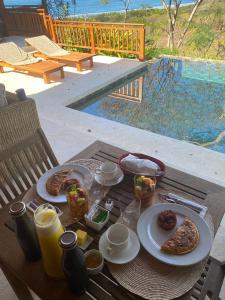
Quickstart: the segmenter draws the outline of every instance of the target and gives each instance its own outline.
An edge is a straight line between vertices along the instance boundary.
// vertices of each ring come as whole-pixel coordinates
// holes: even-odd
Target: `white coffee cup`
[[[107,251],[111,254],[117,254],[121,252],[122,250],[126,249],[128,244],[129,238],[129,231],[128,227],[122,224],[117,223],[110,226],[106,232],[107,247]]]
[[[114,179],[117,173],[118,168],[117,164],[116,164],[112,162],[105,162],[105,163],[100,166],[100,167],[96,169],[95,173],[98,175],[99,175],[105,180],[109,180]]]

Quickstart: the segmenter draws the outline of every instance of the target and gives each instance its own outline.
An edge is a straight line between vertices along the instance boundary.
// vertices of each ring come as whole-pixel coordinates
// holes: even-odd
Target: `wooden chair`
[[[0,190],[0,204],[3,206],[12,201],[26,191],[34,184],[35,184],[41,175],[54,166],[58,165],[58,162],[41,128],[35,103],[32,99],[11,104],[0,109]]]
[[[15,43],[11,42],[0,44],[0,73],[4,73],[4,67],[12,68],[16,71],[26,73],[33,75],[42,76],[45,84],[50,83],[50,75],[55,72],[59,71],[61,78],[64,78],[64,72],[63,67],[66,65],[61,63],[50,61],[40,61],[36,58],[35,58],[29,53],[25,52],[22,48],[18,47]]]
[[[29,99],[30,100],[14,102],[11,104],[0,109],[0,206],[2,207],[17,199],[31,187],[46,170],[58,165],[58,162],[41,128],[35,103],[33,100]],[[6,277],[13,289],[19,299],[28,300],[33,299],[28,288],[7,268],[0,262],[0,265]]]
[[[91,69],[93,66],[93,58],[95,54],[86,53],[82,52],[69,52],[63,49],[57,44],[44,35],[41,36],[39,36],[28,38],[25,39],[25,40],[27,44],[32,46],[34,50],[35,49],[39,50],[38,51],[37,53],[31,53],[36,57],[41,57],[48,60],[51,60],[67,64],[68,65],[76,66],[76,67],[78,71],[82,71],[82,63],[85,61],[89,61]]]

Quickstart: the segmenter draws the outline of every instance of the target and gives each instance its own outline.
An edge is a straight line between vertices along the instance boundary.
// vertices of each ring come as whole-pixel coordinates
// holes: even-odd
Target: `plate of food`
[[[45,200],[49,202],[56,203],[63,203],[67,201],[65,192],[68,186],[72,184],[78,184],[82,186],[84,184],[86,177],[89,181],[93,176],[89,170],[85,167],[78,164],[67,164],[65,165],[61,165],[53,168],[49,170],[41,176],[37,183],[37,192],[40,197]]]
[[[176,204],[157,204],[151,207],[150,207],[143,212],[138,221],[137,230],[140,241],[143,246],[152,256],[165,263],[177,266],[186,266],[196,264],[205,258],[208,254],[212,245],[212,235],[206,222],[194,211],[182,205]]]

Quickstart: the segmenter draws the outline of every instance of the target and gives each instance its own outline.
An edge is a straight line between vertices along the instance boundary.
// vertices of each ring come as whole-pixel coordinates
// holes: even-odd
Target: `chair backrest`
[[[21,48],[13,42],[6,42],[8,43],[4,43],[0,44],[0,58],[2,61],[7,63],[11,65],[25,65],[35,63],[39,61],[39,59],[34,57],[29,53],[26,52]]]
[[[27,100],[25,101],[17,102],[0,109],[0,206],[3,206],[13,200],[24,192],[37,182],[41,175],[51,168],[58,165],[58,162],[41,128],[35,103],[33,100]]]
[[[27,43],[36,49],[40,52],[48,56],[59,56],[68,54],[68,52],[67,51],[63,49],[54,42],[44,35],[39,36],[27,38],[25,39],[26,43]]]

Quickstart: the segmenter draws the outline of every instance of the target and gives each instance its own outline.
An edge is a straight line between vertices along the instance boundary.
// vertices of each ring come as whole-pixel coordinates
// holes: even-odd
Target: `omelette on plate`
[[[166,241],[161,247],[162,251],[168,254],[176,255],[180,255],[188,253],[194,250],[198,244],[199,240],[199,232],[195,224],[187,217],[185,217],[183,222],[177,229],[173,236]]]

